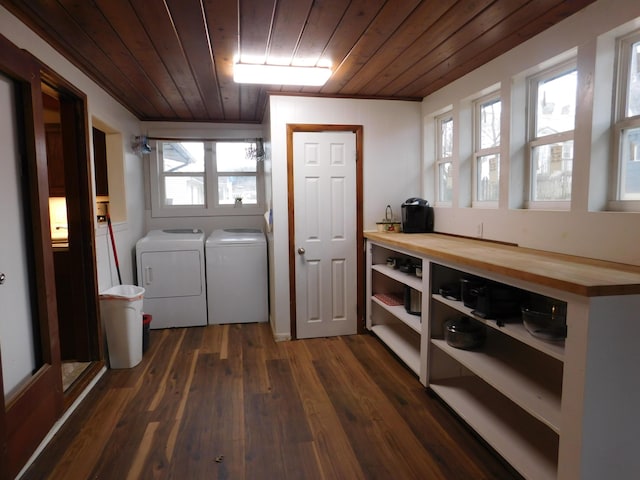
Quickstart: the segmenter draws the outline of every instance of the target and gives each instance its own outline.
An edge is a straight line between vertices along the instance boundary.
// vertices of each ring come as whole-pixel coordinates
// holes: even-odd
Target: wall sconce
[[[149,144],[148,145],[148,140],[147,136],[135,136],[132,143],[132,148],[134,152],[140,155],[143,154],[150,154],[152,150]]]

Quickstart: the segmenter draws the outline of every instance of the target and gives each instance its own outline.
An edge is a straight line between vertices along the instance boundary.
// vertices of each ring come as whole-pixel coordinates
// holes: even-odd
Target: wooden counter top
[[[640,267],[542,251],[484,241],[438,234],[419,234],[364,232],[364,237],[373,241],[407,250],[434,260],[442,260],[473,267],[588,297],[596,296],[640,294]]]

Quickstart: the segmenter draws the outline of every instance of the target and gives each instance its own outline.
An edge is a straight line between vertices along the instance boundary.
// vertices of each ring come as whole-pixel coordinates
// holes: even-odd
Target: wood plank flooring
[[[429,395],[416,378],[370,334],[275,343],[267,324],[245,324],[151,331],[151,345],[141,364],[132,369],[108,371],[22,478],[27,479],[179,479],[183,480],[222,479],[510,479],[518,477],[478,441],[438,400]]]

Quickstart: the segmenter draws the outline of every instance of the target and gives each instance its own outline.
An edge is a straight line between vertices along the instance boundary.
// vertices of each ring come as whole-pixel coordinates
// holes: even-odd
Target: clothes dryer
[[[207,324],[207,313],[204,244],[204,233],[197,229],[166,229],[151,231],[136,243],[136,252],[138,285],[145,288],[144,301],[144,312],[152,315],[150,329],[177,327],[202,326]]]
[[[267,246],[264,233],[258,229],[236,228],[215,230],[206,241],[206,260],[209,324],[218,324],[264,322],[268,321],[268,300]]]

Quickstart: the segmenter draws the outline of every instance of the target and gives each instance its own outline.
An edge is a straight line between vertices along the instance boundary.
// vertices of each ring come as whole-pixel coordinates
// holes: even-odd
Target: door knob
[[[305,249],[301,247],[299,247],[297,251],[299,255],[304,255],[305,253]]]
[[[7,276],[3,273],[0,273],[0,285],[4,284],[6,277]]]

